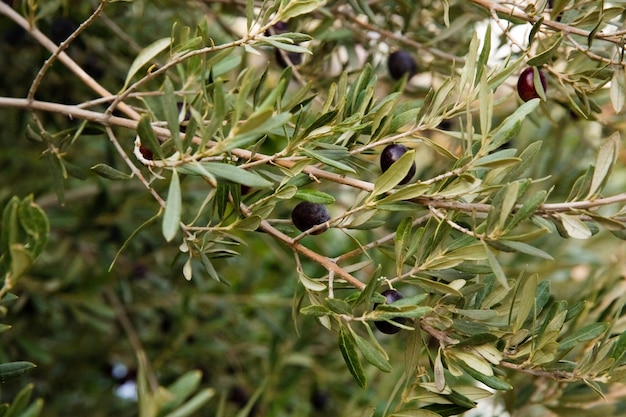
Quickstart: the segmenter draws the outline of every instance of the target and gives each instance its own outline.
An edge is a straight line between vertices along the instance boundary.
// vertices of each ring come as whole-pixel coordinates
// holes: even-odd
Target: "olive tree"
[[[626,229],[623,155],[620,151],[625,94],[623,2],[577,1],[289,1],[20,1],[0,3],[5,38],[0,109],[5,129],[0,132],[6,169],[0,193],[4,208],[1,229],[2,314],[16,329],[5,328],[0,376],[11,394],[0,415],[134,415],[148,416],[235,415],[451,416],[481,408],[482,415],[623,415],[626,341],[622,311]],[[117,360],[132,368],[137,403],[108,399],[115,383],[93,375]],[[61,382],[80,387],[79,395],[63,388]],[[70,344],[68,356],[61,353],[60,339]]]

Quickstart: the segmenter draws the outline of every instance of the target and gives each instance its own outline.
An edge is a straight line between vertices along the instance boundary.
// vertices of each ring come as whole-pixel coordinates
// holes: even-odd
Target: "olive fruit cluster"
[[[392,165],[394,163],[400,159],[408,150],[406,146],[399,144],[389,144],[382,152],[380,158],[380,164],[382,172],[386,172]],[[408,183],[412,179],[416,172],[416,166],[414,162],[413,163],[407,174],[399,183],[401,185]]]
[[[521,73],[518,79],[517,86],[517,91],[520,98],[525,102],[530,100],[534,98],[541,98],[535,86],[534,79],[534,71],[535,71],[533,67],[528,67]],[[547,89],[547,84],[546,77],[543,71],[539,69],[535,69],[538,71],[540,81],[544,91]]]
[[[406,51],[402,50],[398,50],[389,55],[388,62],[388,68],[390,76],[394,79],[397,80],[401,79],[407,73],[409,79],[414,76],[417,72],[417,65],[415,61],[411,55]]]
[[[374,324],[379,331],[386,334],[394,334],[399,332],[401,328],[387,321],[375,321]],[[403,295],[399,291],[392,289],[387,289],[380,294],[386,298],[385,304],[391,304],[403,298]],[[407,320],[405,317],[398,317],[391,320],[399,324],[405,325]],[[380,304],[375,304],[373,309],[377,309],[375,308]]]
[[[322,204],[307,202],[301,202],[292,210],[292,222],[299,230],[304,232],[315,226],[323,224],[330,220],[330,215],[326,207]],[[316,230],[310,234],[317,235],[322,233],[328,228],[324,227]]]

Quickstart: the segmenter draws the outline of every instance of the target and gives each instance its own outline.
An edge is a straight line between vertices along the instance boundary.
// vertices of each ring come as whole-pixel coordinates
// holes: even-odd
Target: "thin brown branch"
[[[53,54],[59,47],[44,34],[35,27],[31,27],[28,21],[16,12],[6,3],[0,1],[0,14],[5,15],[15,22],[25,30],[38,42]],[[58,60],[62,63],[82,81],[87,86],[102,97],[114,96],[88,74],[65,52],[61,52],[58,56]],[[132,119],[139,119],[140,115],[133,109],[125,103],[120,103],[119,110]]]
[[[134,120],[113,116],[108,117],[101,113],[82,109],[76,106],[37,101],[30,102],[25,99],[19,99],[0,97],[0,107],[11,107],[64,114],[71,118],[89,120],[107,126],[118,126],[136,130],[138,122]],[[607,205],[626,202],[626,193],[621,193],[613,196],[591,200],[544,204],[538,208],[536,214],[548,216],[552,213],[591,209]],[[492,205],[483,203],[466,203],[458,201],[433,197],[417,197],[411,201],[426,207],[430,206],[439,209],[447,209],[461,211],[467,213],[488,213]],[[373,183],[348,177],[315,167],[310,166],[303,169],[303,172],[315,177],[369,192],[373,191],[374,187]],[[230,152],[237,157],[248,161],[265,160],[275,165],[288,169],[293,167],[298,162],[288,158],[277,158],[243,149],[235,149]],[[159,137],[168,138],[171,134],[168,128],[152,127]],[[512,213],[519,209],[521,205],[517,204]],[[213,141],[207,144],[212,145]]]
[[[508,3],[489,1],[491,0],[469,0],[473,3],[485,9],[490,12],[494,11],[503,16],[508,16],[512,18],[524,20],[531,24],[537,23],[542,16],[538,15],[530,15],[514,5]],[[561,32],[574,35],[578,35],[587,38],[590,36],[591,32],[570,25],[544,18],[542,25]],[[594,35],[595,39],[600,39],[621,46],[623,42],[621,36],[610,33],[605,33],[599,32]],[[626,63],[621,63],[621,65],[625,65]]]
[[[455,62],[462,66],[465,62],[465,58],[456,56],[454,55],[434,48],[428,47],[407,37],[401,36],[372,24],[362,21],[346,10],[340,8],[338,11],[339,14],[347,19],[354,24],[370,31],[378,33],[388,39],[393,39],[398,42],[406,45],[412,48],[425,51],[436,57]]]
[[[63,53],[69,46],[87,27],[91,25],[102,12],[106,4],[108,4],[107,1],[101,1],[100,5],[96,9],[87,20],[81,23],[77,29],[64,41],[56,49],[52,54],[50,58],[47,59],[37,74],[33,82],[32,83],[27,95],[27,99],[31,101],[34,99],[37,90],[48,70],[50,69],[61,53]]]
[[[499,365],[500,366],[520,372],[526,373],[534,376],[552,379],[557,381],[566,382],[570,382],[580,380],[584,377],[574,372],[570,372],[557,370],[548,370],[533,368],[528,368],[520,365],[505,361],[501,361]]]
[[[258,228],[292,248],[299,253],[319,264],[330,272],[334,273],[359,289],[365,288],[365,284],[347,272],[333,261],[327,257],[323,256],[299,243],[287,235],[283,233],[274,227],[267,221],[263,220]],[[242,203],[241,208],[243,214],[247,216],[251,215],[250,211]]]
[[[106,288],[102,291],[105,297],[115,312],[116,317],[125,333],[138,361],[146,371],[146,378],[151,391],[154,393],[158,392],[159,386],[158,380],[146,355],[143,346],[136,330],[130,319],[124,306],[113,290],[109,288]]]

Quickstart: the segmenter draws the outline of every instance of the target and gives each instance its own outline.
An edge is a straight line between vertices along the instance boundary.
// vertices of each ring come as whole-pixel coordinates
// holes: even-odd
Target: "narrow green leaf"
[[[175,169],[172,172],[172,176],[170,183],[162,225],[162,232],[165,239],[169,242],[174,239],[180,227],[180,224],[182,212],[182,198],[178,173]]]
[[[247,231],[254,231],[258,229],[260,225],[262,220],[260,216],[256,215],[252,215],[240,220],[233,224],[233,228],[236,230]]]
[[[219,142],[217,146],[213,148],[213,152],[219,154],[240,147],[244,147],[264,136],[281,127],[291,119],[291,114],[284,112],[276,115],[272,115],[270,109],[259,114],[255,115],[249,119],[243,124],[231,130],[228,138],[221,142]]]
[[[517,201],[519,191],[519,187],[520,183],[517,181],[510,183],[506,184],[504,188],[502,203],[500,207],[500,211],[497,223],[498,230],[504,229],[505,224],[509,216]]]
[[[107,179],[116,180],[125,180],[132,179],[133,175],[125,173],[105,164],[98,164],[91,167],[90,169],[100,176]]]
[[[382,281],[382,278],[371,278],[368,282],[366,286],[361,292],[356,300],[353,305],[354,308],[362,304],[370,305],[371,300],[372,296]]]
[[[317,190],[309,189],[300,189],[295,193],[294,198],[305,201],[313,203],[326,204],[331,204],[335,202],[335,198],[331,195]]]
[[[575,216],[562,213],[556,213],[555,215],[560,222],[568,236],[572,238],[579,239],[585,239],[590,238],[592,234],[589,228],[585,224],[582,220]]]
[[[142,144],[147,147],[160,159],[165,159],[165,156],[161,148],[160,143],[152,127],[151,123],[150,114],[143,114],[140,119],[137,128],[137,132]]]
[[[151,63],[154,58],[170,46],[170,37],[157,40],[147,47],[142,50],[135,59],[131,65],[128,72],[123,88],[124,90],[128,86],[131,80],[140,69],[150,63]]]
[[[0,364],[0,382],[3,383],[20,376],[23,375],[31,370],[37,366],[31,362],[21,361],[15,361],[17,362],[12,362]]]
[[[510,221],[506,225],[505,232],[511,231],[522,221],[527,219],[532,216],[543,203],[544,203],[548,193],[544,190],[540,190],[527,200],[522,205],[515,213]]]
[[[345,330],[342,326],[339,331],[339,347],[345,362],[347,365],[350,372],[361,388],[365,388],[366,384],[366,377],[356,349],[354,340],[351,338],[351,334]]]
[[[344,314],[348,315],[351,314],[352,308],[350,304],[346,301],[342,299],[334,298],[330,298],[328,297],[324,299],[324,302],[328,308],[329,308],[334,312],[338,314]]]
[[[34,259],[29,250],[27,250],[23,244],[16,244],[11,245],[9,249],[10,259],[11,259],[10,266],[10,277],[14,285],[16,280],[26,273],[32,266]]]
[[[488,67],[488,63],[489,57],[491,50],[491,24],[487,24],[486,28],[485,33],[482,38],[483,40],[483,44],[478,60],[476,73],[475,84],[478,84],[483,78],[483,73],[484,69]]]
[[[357,173],[353,168],[346,164],[330,158],[326,157],[320,153],[308,149],[302,148],[301,151],[302,153],[323,163],[330,166],[346,172]]]
[[[560,45],[564,38],[564,34],[560,32],[552,38],[545,41],[546,43],[550,42],[551,44],[545,50],[534,57],[528,60],[527,64],[530,66],[540,66],[544,65],[549,62],[552,57],[557,51]]]
[[[487,376],[493,376],[493,369],[491,365],[483,358],[473,353],[462,351],[454,351],[449,353],[452,356],[462,362],[469,367],[475,370],[481,374]]]
[[[527,278],[519,297],[519,304],[513,330],[514,334],[520,330],[535,306],[535,296],[537,288],[537,275],[534,274]]]
[[[167,417],[187,417],[193,415],[197,411],[201,409],[208,401],[216,395],[215,389],[211,388],[206,389],[202,390],[175,411],[174,411],[164,416]]]
[[[395,202],[408,200],[419,197],[423,195],[430,189],[431,185],[417,183],[415,184],[408,185],[398,190],[394,191],[387,196],[377,201],[377,204],[386,204]]]
[[[350,328],[349,329],[356,344],[356,345],[363,355],[363,356],[368,362],[384,372],[390,372],[392,368],[389,362],[379,350],[378,350],[368,342],[364,338],[360,336]]]
[[[493,91],[489,88],[487,80],[485,75],[480,81],[479,97],[480,109],[480,119],[481,133],[483,138],[486,138],[488,134],[491,129],[491,125],[493,117],[493,102],[494,100]]]
[[[521,162],[521,158],[510,156],[503,156],[506,154],[508,155],[515,154],[515,151],[511,149],[504,149],[506,150],[497,151],[476,160],[473,165],[474,167],[497,168],[506,167],[518,164]]]
[[[493,253],[489,248],[486,242],[482,241],[483,246],[484,246],[488,261],[491,268],[495,276],[500,283],[504,288],[508,290],[510,288],[504,271]]]
[[[162,413],[170,412],[176,409],[199,388],[202,377],[202,372],[196,370],[188,372],[181,376],[169,386],[167,388],[168,393],[171,394],[171,398],[163,407],[161,411]]]
[[[394,412],[386,417],[440,417],[443,415],[435,412],[423,409],[405,409],[405,410]]]
[[[300,311],[301,314],[306,316],[321,317],[331,315],[333,314],[331,310],[324,306],[319,304],[314,304],[316,305],[312,305],[302,308]]]
[[[32,394],[34,384],[30,383],[22,388],[17,395],[15,395],[9,408],[5,415],[7,417],[20,416],[30,401]]]
[[[391,165],[388,170],[381,175],[376,181],[374,185],[374,189],[371,195],[375,196],[386,193],[398,185],[406,176],[415,162],[415,150],[411,149],[406,152],[402,157]]]
[[[467,365],[463,362],[459,362],[460,365],[467,374],[478,381],[483,383],[489,387],[498,390],[510,390],[514,388],[511,385],[495,376],[488,376],[483,374],[479,372],[475,369]]]
[[[489,150],[494,150],[510,140],[518,131],[527,115],[531,113],[539,105],[540,101],[539,99],[532,99],[518,107],[514,112],[504,120],[500,126],[498,126],[494,132],[488,147]]]
[[[281,49],[289,52],[293,52],[303,54],[311,54],[311,51],[307,47],[299,45],[299,44],[295,42],[304,41],[309,41],[311,38],[308,36],[297,36],[297,40],[292,39],[295,34],[280,34],[262,38],[258,40],[258,44],[268,44],[278,49]]]
[[[29,244],[29,248],[33,256],[37,257],[43,250],[48,241],[50,233],[50,227],[48,218],[40,206],[33,202],[33,196],[31,195],[21,201],[18,208],[18,216],[20,224],[32,240]],[[2,248],[0,244],[0,249]]]
[[[463,297],[463,294],[459,291],[444,283],[430,279],[419,276],[415,278],[416,280],[416,284],[421,287],[425,289],[429,292],[448,294],[461,298]]]
[[[219,276],[212,263],[209,258],[205,252],[201,251],[200,254],[201,263],[211,278],[218,282],[222,283],[226,285],[230,285],[229,281]]]
[[[480,44],[477,33],[473,32],[471,41],[470,41],[468,54],[466,55],[465,64],[461,73],[459,85],[462,91],[468,91],[475,81],[477,82],[481,79],[477,79],[476,69],[478,60],[478,48]],[[438,106],[434,106],[434,108],[438,108]]]
[[[471,175],[466,174],[454,180],[449,184],[442,190],[432,194],[433,197],[446,198],[450,198],[462,196],[476,192],[480,188],[482,181],[478,178]]]
[[[517,252],[518,252],[548,260],[554,260],[554,258],[549,254],[540,249],[525,243],[516,241],[504,240],[498,240],[497,242],[498,244]]]
[[[299,0],[297,1],[289,1],[285,7],[280,9],[278,13],[282,20],[288,20],[294,17],[299,16],[305,14],[310,14],[318,8],[322,6],[323,2],[319,0]]]
[[[610,93],[610,97],[613,108],[616,113],[620,113],[626,101],[626,72],[623,66],[615,66],[613,76],[611,80]]]
[[[593,323],[584,326],[565,338],[559,342],[559,350],[567,350],[572,348],[578,343],[592,340],[602,335],[611,326],[607,323]]]
[[[173,84],[170,79],[166,77],[164,84],[164,93],[162,97],[163,107],[165,117],[172,139],[177,151],[182,155],[184,152],[183,145],[180,138],[179,112]]]
[[[529,46],[533,41],[536,35],[539,31],[542,25],[544,20],[544,16],[541,16],[533,25],[533,27],[529,35],[528,42]]]
[[[303,272],[299,271],[299,278],[304,287],[312,291],[318,292],[326,290],[326,285],[321,282],[322,281],[314,280],[306,276]]]
[[[210,178],[218,178],[240,184],[255,188],[267,188],[272,187],[272,183],[253,171],[248,171],[232,164],[215,162],[200,162],[198,163],[191,163],[178,167],[179,173],[184,174],[204,176]]]
[[[38,398],[18,417],[38,417],[40,416],[43,409],[44,402],[42,398]]]
[[[617,159],[621,138],[619,132],[616,132],[606,139],[599,151],[597,157],[594,171],[588,195],[585,199],[591,199],[601,192],[603,187],[606,182],[610,172]]]
[[[624,353],[626,353],[626,332],[622,332],[615,342],[611,354],[612,359],[613,357],[618,367],[623,361]]]
[[[477,346],[489,343],[492,343],[498,340],[497,336],[491,333],[480,333],[471,336],[463,340],[455,346],[457,347],[466,346]]]

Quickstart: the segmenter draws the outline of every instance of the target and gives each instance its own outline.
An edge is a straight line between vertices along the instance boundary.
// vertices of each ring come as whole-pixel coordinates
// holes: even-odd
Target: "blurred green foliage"
[[[624,157],[618,147],[624,124],[618,105],[625,91],[616,87],[621,70],[612,45],[597,28],[621,28],[624,9],[583,2],[541,1],[523,10],[525,20],[479,1],[320,2],[170,1],[107,1],[103,11],[68,48],[68,55],[103,87],[117,93],[140,79],[135,95],[123,101],[144,116],[137,131],[113,124],[108,135],[95,119],[86,124],[59,111],[33,112],[0,101],[0,207],[25,202],[44,209],[50,226],[45,250],[28,255],[38,259],[2,301],[3,322],[0,363],[33,362],[37,367],[2,384],[0,416],[157,416],[416,416],[455,415],[472,408],[486,393],[474,388],[477,380],[502,391],[494,402],[512,415],[623,415],[623,333],[624,221],[621,206],[540,213],[539,203],[574,203],[623,193]],[[338,278],[329,298],[329,268],[289,249],[277,232],[299,235],[288,219],[296,200],[332,202],[332,216],[354,210],[320,237],[303,236],[298,243],[331,261],[387,235],[391,238],[356,256],[347,269],[369,286],[364,290]],[[49,53],[4,12],[0,18],[0,98],[24,98]],[[91,16],[100,1],[6,1],[58,45]],[[377,153],[394,135],[414,129],[402,139],[411,144],[424,190],[415,184],[410,201],[382,201],[406,174],[397,167],[380,182]],[[97,99],[90,85],[56,61],[34,94],[37,101],[72,105]],[[491,51],[478,41],[486,18],[493,26],[535,24],[537,46],[508,54],[506,64],[489,62]],[[521,104],[512,89],[514,77],[530,58],[547,66],[550,79],[546,102]],[[212,166],[142,167],[132,151],[136,134],[157,155],[189,150]],[[183,60],[160,74],[158,69],[193,51],[239,41],[256,18],[259,28],[277,16],[291,17],[288,30]],[[421,71],[415,79],[390,80],[384,58],[398,47],[411,50]],[[409,301],[369,313],[382,277],[395,278]],[[368,322],[403,314],[423,329],[390,336],[369,333]],[[251,164],[247,170],[221,167],[244,153],[274,156],[273,164]],[[541,200],[514,231],[530,235],[510,243],[513,214],[533,196]],[[197,133],[201,143],[179,138],[178,100],[183,102],[187,133]],[[559,23],[588,32],[587,38],[557,40]],[[128,176],[128,159],[148,179],[150,190],[137,179],[113,181],[107,178]],[[285,69],[275,47],[286,53],[303,54],[303,64]],[[509,48],[515,43],[507,27],[490,41]],[[2,274],[10,270],[9,246],[3,245]],[[172,37],[153,54],[141,55],[148,45]],[[184,230],[184,246],[178,220],[206,227]],[[31,250],[33,235],[26,231],[18,243]],[[86,107],[104,114],[110,101]],[[318,178],[305,168],[325,169],[329,176]],[[150,191],[168,201],[160,208]],[[541,26],[536,9],[553,26]],[[112,115],[132,118],[119,106]],[[509,205],[510,216],[500,216],[500,208]],[[248,195],[239,184],[256,186]],[[440,202],[466,206],[428,206]],[[3,222],[4,234],[15,222]],[[492,203],[488,211],[473,208]],[[240,210],[239,200],[253,211]]]

